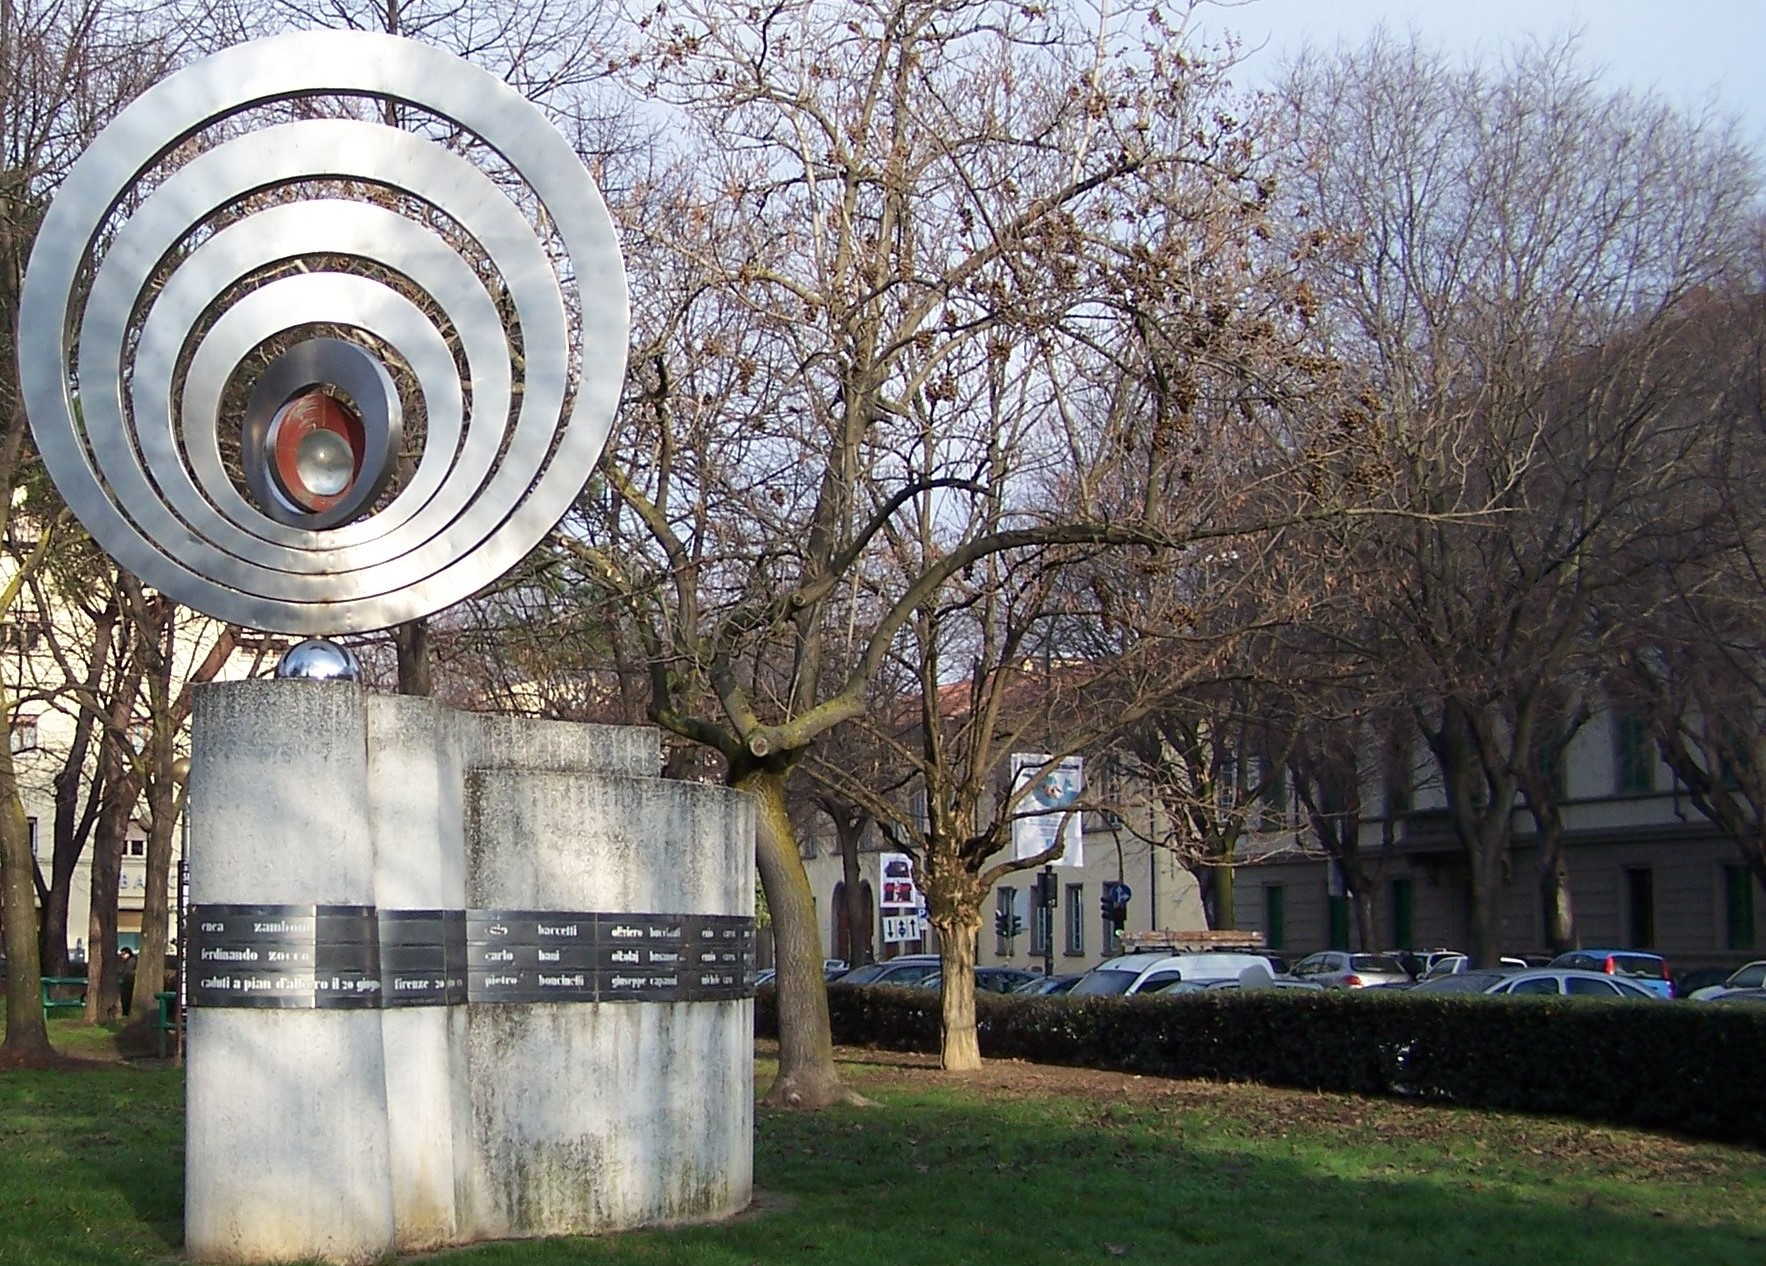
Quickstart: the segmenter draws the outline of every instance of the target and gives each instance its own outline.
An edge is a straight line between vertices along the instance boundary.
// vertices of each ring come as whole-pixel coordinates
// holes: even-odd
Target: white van
[[[1068,994],[1072,997],[1146,993],[1177,981],[1198,982],[1239,979],[1241,971],[1254,966],[1273,972],[1269,957],[1258,953],[1200,951],[1180,954],[1146,953],[1130,954],[1107,960],[1081,978]]]

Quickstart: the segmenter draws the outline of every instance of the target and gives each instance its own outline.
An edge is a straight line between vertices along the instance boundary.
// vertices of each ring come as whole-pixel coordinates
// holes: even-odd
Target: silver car
[[[941,966],[939,956],[934,954],[914,954],[870,964],[841,975],[829,984],[835,987],[870,985],[885,985],[901,987],[912,987],[918,985],[927,977],[939,972]]]
[[[1386,954],[1360,953],[1333,950],[1311,954],[1291,968],[1291,974],[1298,979],[1311,981],[1329,988],[1361,988],[1369,986],[1411,982],[1412,977],[1395,957]]]
[[[1695,990],[1689,995],[1692,1000],[1709,1001],[1719,999],[1732,992],[1740,990],[1758,991],[1766,986],[1766,960],[1758,960],[1749,963],[1738,969],[1721,984],[1709,986]]]
[[[1608,1000],[1631,999],[1660,1000],[1660,996],[1624,977],[1583,970],[1547,968],[1516,972],[1490,986],[1484,992],[1490,995],[1523,996],[1560,996],[1589,997]]]

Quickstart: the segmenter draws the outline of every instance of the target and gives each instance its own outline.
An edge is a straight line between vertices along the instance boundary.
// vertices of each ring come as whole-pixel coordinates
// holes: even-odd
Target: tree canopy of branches
[[[559,545],[627,605],[648,648],[653,716],[665,727],[721,753],[729,782],[760,799],[759,867],[780,952],[781,1067],[774,1098],[811,1104],[837,1098],[813,907],[784,796],[786,778],[817,737],[865,712],[879,670],[945,589],[998,554],[1134,542],[1155,548],[1246,528],[1166,519],[1161,494],[1181,480],[1186,387],[1167,372],[1193,362],[1279,361],[1289,340],[1282,300],[1256,294],[1269,261],[1258,235],[1270,201],[1255,130],[1227,111],[1217,76],[1151,6],[1031,8],[997,2],[833,4],[801,0],[761,12],[710,1],[648,12],[624,72],[672,117],[679,162],[659,165],[633,194],[628,247],[639,330],[631,398],[603,469],[605,488]],[[1157,337],[1188,351],[1134,376],[1125,351]],[[1077,474],[1058,505],[1027,495],[1055,467]],[[933,532],[912,555],[903,551],[910,506]],[[1139,407],[1151,379],[1157,416]]]
[[[5,0],[0,5],[0,535],[4,535],[33,456],[18,386],[15,335],[20,288],[36,229],[60,176],[109,117],[174,62],[181,48],[182,17],[169,6],[120,0]],[[25,1061],[47,1057],[49,1050],[37,986],[39,971],[34,859],[10,750],[0,743],[0,914],[8,963],[7,1032],[0,1060]],[[55,542],[50,519],[0,587],[0,616],[10,610]],[[0,684],[0,715],[11,716],[10,683]]]
[[[1322,336],[1333,354],[1360,373],[1360,406],[1342,419],[1379,447],[1386,483],[1371,503],[1403,514],[1348,521],[1330,543],[1336,569],[1357,578],[1365,600],[1355,621],[1336,631],[1408,710],[1439,770],[1452,826],[1466,857],[1472,906],[1471,950],[1484,962],[1499,952],[1498,889],[1506,871],[1519,776],[1540,727],[1547,682],[1565,689],[1595,671],[1610,641],[1593,617],[1600,598],[1648,558],[1662,508],[1684,492],[1713,417],[1684,407],[1685,343],[1677,335],[1690,308],[1729,281],[1744,246],[1757,191],[1751,157],[1729,128],[1597,85],[1569,46],[1519,48],[1501,65],[1456,64],[1424,47],[1380,36],[1362,49],[1299,61],[1283,89],[1297,129],[1299,159],[1289,186],[1296,243],[1304,243]]]

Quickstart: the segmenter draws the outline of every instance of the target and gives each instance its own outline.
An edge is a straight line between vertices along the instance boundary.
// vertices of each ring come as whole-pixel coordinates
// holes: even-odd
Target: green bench
[[[85,976],[43,976],[41,980],[40,992],[42,1005],[46,1016],[61,1011],[85,1010],[88,981]]]
[[[162,991],[155,994],[158,1009],[155,1024],[156,1053],[161,1058],[166,1058],[168,1041],[172,1043],[172,1050],[181,1052],[183,1043],[184,1017],[178,1005],[178,995],[176,991]]]

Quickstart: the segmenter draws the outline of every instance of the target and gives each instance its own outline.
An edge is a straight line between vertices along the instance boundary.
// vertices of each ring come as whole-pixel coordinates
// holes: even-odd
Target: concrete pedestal
[[[225,913],[229,936],[250,924],[240,907],[366,907],[386,961],[340,1000],[319,981],[310,994],[234,1001],[256,949],[206,943],[192,926],[194,953],[209,955],[208,1005],[192,1005],[189,1032],[186,1251],[197,1262],[372,1261],[387,1254],[497,1237],[585,1233],[726,1216],[748,1205],[752,1184],[752,1001],[684,972],[669,1000],[600,1000],[508,1000],[489,988],[469,999],[464,926],[484,927],[513,912],[538,927],[555,911],[576,923],[651,914],[688,936],[724,935],[753,914],[753,812],[747,799],[721,788],[661,781],[655,732],[458,714],[423,699],[367,696],[346,682],[273,681],[206,686],[198,693],[192,766],[190,867],[193,924],[205,908]],[[414,952],[399,920],[415,920],[419,942],[451,924],[447,994],[404,995],[394,969]]]
[[[316,1257],[339,1262],[366,1262],[382,1257],[394,1242],[387,1092],[379,1012],[204,1008],[193,1010],[188,1023],[185,1239],[188,1256],[200,1261],[257,1262]],[[191,765],[190,899],[192,906],[257,903],[371,905],[374,899],[374,856],[366,763],[366,724],[361,691],[315,683],[249,682],[202,690],[196,703],[196,748]],[[200,958],[185,967],[194,986],[218,964]]]
[[[468,1009],[468,1059],[474,1069],[469,1160],[472,1222],[491,1236],[574,1234],[725,1216],[747,1206],[752,1188],[752,1002],[476,1005]],[[732,830],[730,795],[722,788],[638,778],[496,770],[467,777],[466,835],[472,864],[467,896],[474,907],[744,914],[753,909],[752,865],[738,850],[751,849],[752,824]]]

